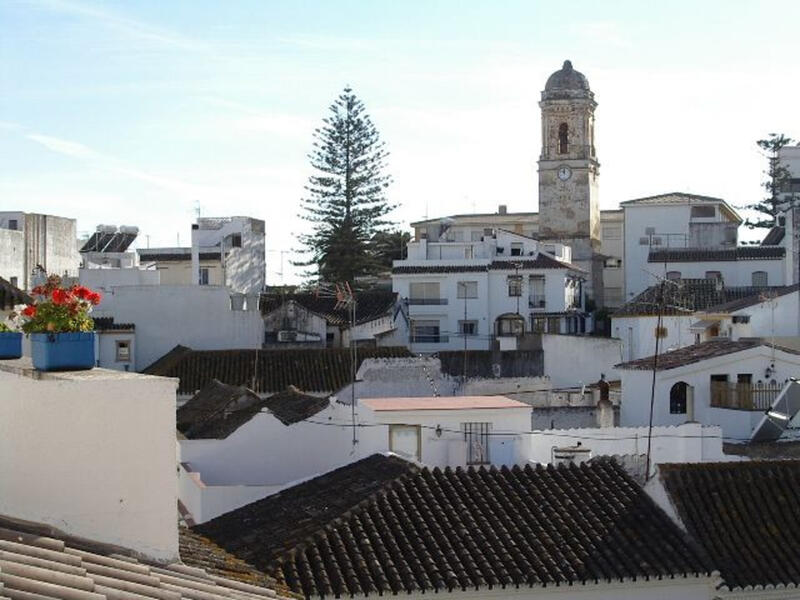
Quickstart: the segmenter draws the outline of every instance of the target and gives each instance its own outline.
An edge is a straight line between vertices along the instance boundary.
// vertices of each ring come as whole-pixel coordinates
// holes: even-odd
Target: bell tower
[[[594,134],[594,112],[597,105],[585,75],[573,69],[571,62],[567,59],[560,70],[550,76],[541,95],[542,147],[538,163],[539,185],[539,239],[561,242],[572,247],[573,262],[590,273],[587,292],[594,296],[592,289],[602,291],[602,265],[599,269],[600,282],[597,281],[595,250],[600,246],[600,216],[598,198],[599,163],[596,156]]]

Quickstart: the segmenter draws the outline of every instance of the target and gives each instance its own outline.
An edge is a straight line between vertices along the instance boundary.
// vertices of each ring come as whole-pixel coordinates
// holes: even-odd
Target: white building
[[[266,280],[265,241],[265,223],[257,218],[238,217],[200,218],[192,226],[192,247],[138,249],[140,260],[143,265],[153,264],[161,273],[161,283],[166,284],[227,286],[236,293],[247,295],[259,294],[264,288]]]
[[[664,353],[658,357],[655,385],[653,424],[659,426],[677,425],[689,421],[696,421],[704,425],[719,425],[726,440],[743,443],[749,440],[755,428],[789,379],[800,375],[800,357],[797,351],[789,347],[752,339],[735,341],[723,339],[690,346]],[[621,426],[639,427],[649,424],[651,389],[653,374],[653,356],[619,364],[617,368],[622,377]]]
[[[583,287],[586,274],[570,263],[570,248],[560,244],[543,244],[528,236],[500,229],[490,231],[472,226],[454,225],[434,239],[420,238],[409,244],[407,260],[395,261],[392,273],[393,289],[398,295],[409,321],[409,347],[415,352],[427,353],[451,349],[490,349],[495,340],[499,341],[501,350],[516,350],[518,337],[530,332],[573,333],[586,331]]]
[[[24,290],[29,290],[35,285],[32,281],[33,273],[42,270],[48,274],[72,277],[77,276],[80,263],[80,258],[77,247],[76,219],[16,211],[0,211],[0,276],[8,280],[14,285]]]

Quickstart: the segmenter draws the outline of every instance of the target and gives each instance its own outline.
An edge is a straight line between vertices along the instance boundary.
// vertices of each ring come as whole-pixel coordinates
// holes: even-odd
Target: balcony
[[[448,299],[446,298],[407,298],[407,305],[448,305]]]
[[[710,385],[710,407],[756,411],[764,411],[768,410],[781,391],[782,387],[778,385],[719,382],[713,381]]]
[[[529,308],[536,309],[546,309],[546,298],[544,294],[534,294],[529,296]]]

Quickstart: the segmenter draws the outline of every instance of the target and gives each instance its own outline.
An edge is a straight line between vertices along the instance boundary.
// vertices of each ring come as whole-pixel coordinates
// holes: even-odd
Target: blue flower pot
[[[22,334],[19,332],[0,332],[0,359],[14,359],[22,357]]]
[[[37,370],[45,371],[86,370],[95,367],[95,332],[71,332],[53,334],[35,333],[30,335],[31,343],[31,354],[33,365]]]

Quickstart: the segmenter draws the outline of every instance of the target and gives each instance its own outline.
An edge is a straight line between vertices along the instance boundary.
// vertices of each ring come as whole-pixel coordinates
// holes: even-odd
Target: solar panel
[[[765,442],[777,440],[788,427],[793,418],[800,412],[800,384],[795,380],[790,380],[779,394],[754,430],[751,436],[751,442]]]

